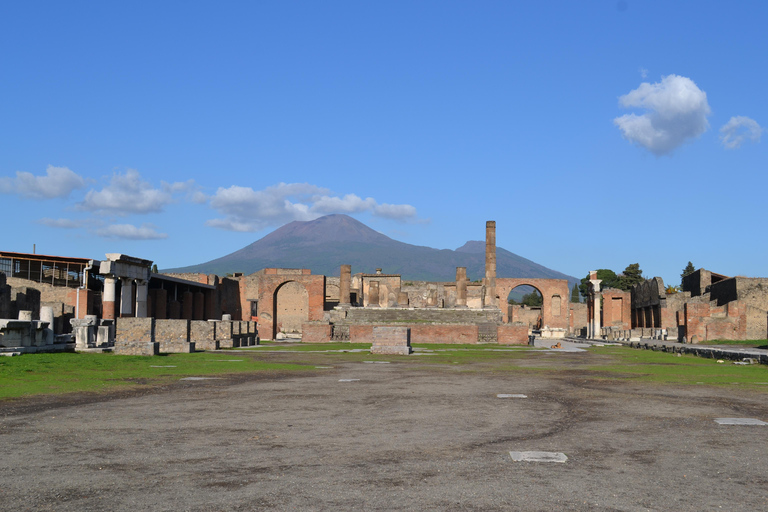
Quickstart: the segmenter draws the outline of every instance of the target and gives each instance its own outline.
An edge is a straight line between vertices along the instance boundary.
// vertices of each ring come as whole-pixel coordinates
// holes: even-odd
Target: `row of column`
[[[119,317],[147,317],[148,280],[128,278],[119,278],[121,281],[120,305]],[[108,275],[105,277],[103,297],[102,300],[103,304],[102,319],[113,320],[117,317],[116,305],[116,286],[118,277]],[[134,282],[136,287],[136,293],[135,312],[133,303],[134,291]]]

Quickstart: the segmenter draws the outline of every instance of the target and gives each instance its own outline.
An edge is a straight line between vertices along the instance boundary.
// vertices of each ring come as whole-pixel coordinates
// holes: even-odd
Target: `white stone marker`
[[[538,462],[550,462],[565,463],[568,459],[564,453],[553,452],[531,451],[518,452],[510,451],[510,455],[513,461]]]
[[[186,377],[184,378],[179,379],[181,380],[198,381],[205,380],[221,380],[221,378],[211,377]]]
[[[149,367],[156,368],[174,368],[177,366],[171,365],[165,365],[161,366],[157,365],[152,365]]]
[[[714,421],[722,425],[768,425],[768,423],[762,421],[757,419],[749,418],[716,418]]]
[[[497,398],[528,398],[527,395],[521,394],[497,394]]]
[[[359,379],[339,379],[338,383],[339,382],[353,382],[361,380]]]

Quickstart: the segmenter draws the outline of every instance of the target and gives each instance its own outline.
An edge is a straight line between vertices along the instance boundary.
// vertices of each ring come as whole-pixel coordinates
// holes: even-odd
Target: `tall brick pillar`
[[[351,301],[350,297],[351,275],[351,265],[346,264],[340,266],[340,306],[350,306]]]
[[[456,307],[467,307],[467,280],[466,267],[456,267],[456,287],[457,291],[456,300]]]
[[[107,275],[105,278],[102,302],[102,318],[108,320],[114,320],[116,317],[116,277]],[[81,312],[81,314],[83,319],[87,313]]]
[[[486,221],[486,250],[485,273],[485,299],[484,303],[485,307],[497,307],[496,294],[496,221]]]

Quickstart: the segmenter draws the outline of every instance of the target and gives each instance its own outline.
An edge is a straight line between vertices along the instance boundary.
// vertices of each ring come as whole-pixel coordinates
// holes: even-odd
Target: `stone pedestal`
[[[48,306],[43,306],[40,310],[40,321],[45,324],[46,322],[48,326],[43,328],[44,344],[47,345],[53,345],[54,341],[54,315],[53,308]]]
[[[410,329],[406,327],[396,327],[374,326],[372,335],[373,339],[371,350],[371,354],[405,355],[409,355],[412,351],[410,344]]]

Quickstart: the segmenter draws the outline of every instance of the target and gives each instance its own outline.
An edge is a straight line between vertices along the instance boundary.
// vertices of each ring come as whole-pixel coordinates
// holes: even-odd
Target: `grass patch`
[[[768,349],[768,340],[764,339],[760,340],[714,340],[703,342],[702,345],[732,345],[748,347],[759,348],[763,348]]]
[[[0,358],[0,399],[4,399],[41,394],[59,394],[84,391],[99,392],[168,383],[185,376],[203,376],[251,372],[301,370],[308,367],[294,364],[277,364],[255,361],[246,356],[237,362],[223,361],[227,359],[241,359],[233,355],[217,353],[174,354],[159,356],[119,356],[111,354],[61,353],[57,354],[25,354],[21,356]]]
[[[625,347],[595,347],[588,350],[593,353],[609,356],[611,361],[605,364],[588,366],[588,370],[604,374],[595,378],[630,378],[637,381],[687,385],[729,385],[738,384],[765,388],[764,382],[768,382],[768,368],[764,365],[734,365],[730,360],[720,364],[713,359],[703,358],[691,355],[683,355],[679,357],[670,353],[634,349]]]

